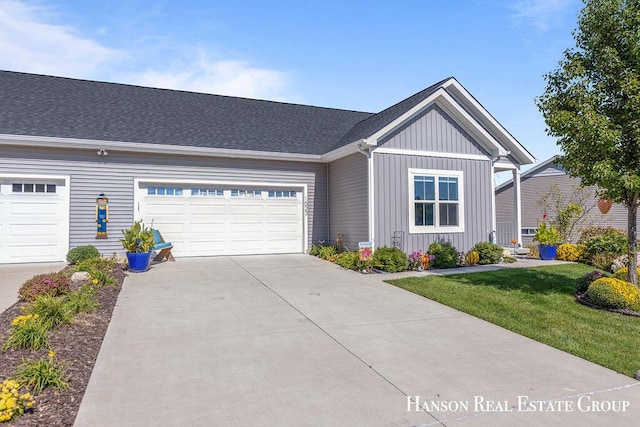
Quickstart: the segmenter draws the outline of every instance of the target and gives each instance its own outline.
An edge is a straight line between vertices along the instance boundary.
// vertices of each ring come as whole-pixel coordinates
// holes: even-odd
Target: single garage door
[[[165,239],[174,245],[173,253],[178,256],[193,256],[298,253],[303,252],[303,193],[301,188],[259,188],[243,186],[220,186],[141,183],[139,191],[139,218],[160,231]]]
[[[65,259],[68,248],[69,213],[69,201],[68,178],[37,177],[0,177],[0,263],[44,262],[61,261]]]

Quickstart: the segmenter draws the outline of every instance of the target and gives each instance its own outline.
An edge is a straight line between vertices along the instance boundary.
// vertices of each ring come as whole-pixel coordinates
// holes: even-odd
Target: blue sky
[[[543,75],[555,68],[564,50],[575,45],[571,36],[582,2],[578,0],[376,1],[345,0],[299,1],[166,1],[130,0],[123,2],[52,0],[0,0],[0,69],[225,94],[371,112],[377,112],[446,77],[454,76],[541,162],[559,152],[553,139],[546,136],[544,122],[533,101],[544,89]]]

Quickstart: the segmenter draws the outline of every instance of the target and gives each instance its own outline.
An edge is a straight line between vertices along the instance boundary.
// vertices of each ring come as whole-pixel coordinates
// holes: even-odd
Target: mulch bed
[[[123,282],[126,274],[121,267],[110,272],[118,280],[118,286],[99,287],[95,297],[100,305],[93,313],[76,315],[73,323],[59,326],[49,333],[50,348],[55,351],[57,360],[66,364],[68,389],[62,392],[49,387],[35,397],[35,404],[32,410],[3,425],[10,426],[72,426],[87,386]],[[28,304],[20,301],[0,314],[0,381],[11,377],[24,359],[36,359],[47,356],[49,348],[37,351],[10,349],[4,352],[1,347],[10,335],[12,319],[24,313],[19,307]]]

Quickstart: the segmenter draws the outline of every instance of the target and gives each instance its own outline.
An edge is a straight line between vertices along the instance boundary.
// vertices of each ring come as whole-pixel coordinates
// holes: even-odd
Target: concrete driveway
[[[297,426],[536,425],[634,425],[640,416],[640,383],[634,380],[382,282],[390,275],[361,275],[306,255],[287,255],[180,259],[174,263],[164,263],[143,274],[133,274],[126,280],[76,421],[75,426]]]

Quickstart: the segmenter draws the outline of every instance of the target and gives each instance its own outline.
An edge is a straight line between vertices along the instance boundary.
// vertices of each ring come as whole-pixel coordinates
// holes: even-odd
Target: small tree
[[[582,185],[596,185],[600,188],[599,195],[623,204],[628,210],[628,227],[629,281],[638,284],[636,252],[637,248],[636,222],[640,191],[640,0],[584,0],[585,4],[578,18],[578,27],[573,33],[577,48],[566,51],[557,69],[545,76],[547,84],[545,93],[535,101],[546,121],[548,134],[557,138],[563,154],[559,160],[571,177],[582,177]]]
[[[589,227],[593,222],[589,217],[590,212],[594,209],[595,205],[594,196],[593,192],[586,188],[579,186],[573,186],[570,192],[563,192],[556,183],[550,186],[548,191],[540,195],[535,204],[541,211],[541,214],[546,214],[550,220],[560,228],[561,237],[563,241],[571,241],[577,231],[583,228]]]

